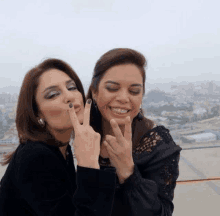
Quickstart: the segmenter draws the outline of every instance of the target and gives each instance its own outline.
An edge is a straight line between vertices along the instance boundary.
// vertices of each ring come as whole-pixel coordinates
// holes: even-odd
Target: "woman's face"
[[[136,65],[132,64],[127,64],[125,65],[120,65],[114,66],[107,70],[101,81],[99,85],[97,94],[93,94],[93,97],[96,99],[97,105],[101,113],[103,118],[109,122],[111,119],[115,119],[118,124],[121,125],[123,124],[126,117],[130,115],[131,122],[135,116],[139,113],[142,101],[143,89],[143,81],[140,69]]]
[[[69,103],[72,102],[73,105],[80,123],[82,123],[83,119],[84,107],[82,94],[78,91],[75,82],[68,75],[61,71],[57,69],[50,69],[41,75],[39,82],[39,85],[37,89],[36,96],[36,100],[39,110],[39,117],[44,119],[47,123],[50,129],[58,131],[64,131],[69,129],[73,129],[73,127],[69,115],[67,111],[69,107]]]

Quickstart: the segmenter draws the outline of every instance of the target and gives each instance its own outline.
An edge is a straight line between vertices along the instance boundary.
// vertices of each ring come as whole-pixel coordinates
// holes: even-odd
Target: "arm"
[[[110,172],[97,169],[83,167],[79,166],[76,175],[76,180],[77,188],[73,196],[67,188],[72,182],[69,183],[68,174],[60,160],[50,151],[43,151],[35,150],[37,151],[27,152],[21,156],[17,164],[19,166],[16,171],[18,176],[16,177],[19,189],[20,189],[22,198],[26,201],[35,214],[41,216],[45,215],[68,216],[81,216],[92,215],[96,216],[111,215],[111,211],[113,202],[115,187],[115,173]]]
[[[124,198],[127,202],[127,205],[131,207],[132,215],[139,216],[144,216],[148,215],[157,216],[171,216],[174,208],[174,206],[172,202],[174,197],[174,191],[179,173],[178,166],[179,157],[180,153],[176,151],[176,153],[172,155],[164,160],[162,160],[160,164],[155,164],[155,168],[151,165],[152,171],[147,170],[140,172],[140,171],[137,165],[135,165],[133,174],[128,178],[126,179],[124,184],[122,185],[124,190]]]

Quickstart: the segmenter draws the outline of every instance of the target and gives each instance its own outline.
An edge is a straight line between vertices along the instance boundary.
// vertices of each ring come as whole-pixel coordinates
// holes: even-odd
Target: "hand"
[[[70,118],[74,129],[75,134],[75,138],[73,146],[74,148],[74,152],[77,160],[77,164],[80,166],[88,167],[99,168],[98,157],[99,159],[100,149],[100,141],[101,137],[99,133],[96,133],[90,125],[89,126],[90,120],[90,114],[91,104],[92,103],[88,104],[88,99],[84,110],[84,118],[82,126],[81,124],[80,124],[75,112],[74,107],[70,108],[69,111]]]
[[[128,116],[125,121],[125,128],[124,137],[117,123],[114,119],[111,119],[110,123],[112,127],[115,137],[110,135],[106,135],[105,140],[103,143],[105,145],[109,155],[109,158],[112,164],[116,169],[117,174],[119,178],[119,182],[121,179],[121,183],[133,173],[134,165],[132,154],[132,141],[131,122],[130,117]]]

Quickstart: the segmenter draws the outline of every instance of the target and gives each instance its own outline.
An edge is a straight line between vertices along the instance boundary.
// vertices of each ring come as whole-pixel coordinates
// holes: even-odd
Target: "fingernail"
[[[73,106],[73,104],[71,103],[69,103],[69,107],[72,108]]]
[[[89,104],[91,104],[92,100],[90,99],[88,99],[87,102]]]

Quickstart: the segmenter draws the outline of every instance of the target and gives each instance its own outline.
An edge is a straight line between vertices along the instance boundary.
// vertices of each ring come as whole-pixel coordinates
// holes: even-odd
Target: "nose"
[[[69,103],[74,101],[74,99],[73,92],[66,90],[64,93],[64,103]]]
[[[129,96],[127,90],[123,90],[119,91],[117,95],[116,100],[120,101],[121,103],[125,103],[129,102]]]

